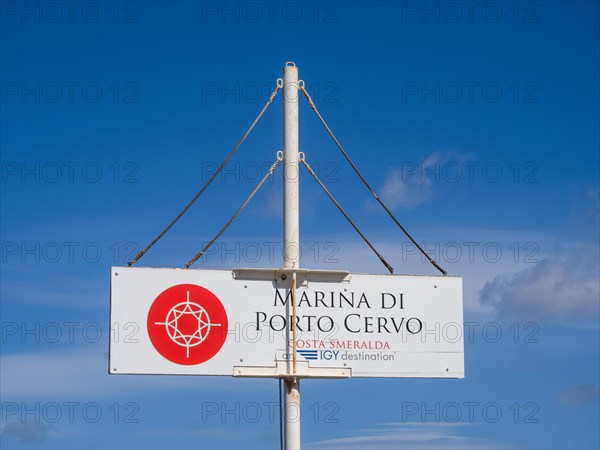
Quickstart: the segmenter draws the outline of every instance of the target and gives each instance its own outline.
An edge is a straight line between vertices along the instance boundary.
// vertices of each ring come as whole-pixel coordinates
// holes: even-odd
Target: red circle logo
[[[210,359],[220,351],[227,337],[228,323],[227,314],[220,300],[210,291],[200,286],[191,284],[181,284],[169,288],[160,293],[151,306],[148,313],[147,324],[148,335],[155,349],[165,358],[174,363],[182,365],[193,365],[202,363]]]

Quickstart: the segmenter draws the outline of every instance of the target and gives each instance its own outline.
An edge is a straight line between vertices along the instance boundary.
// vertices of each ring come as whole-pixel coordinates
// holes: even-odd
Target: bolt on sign
[[[248,269],[222,270],[112,267],[111,272],[111,325],[114,334],[110,344],[109,373],[119,374],[227,375],[234,376],[279,377],[290,374],[292,359],[297,361],[297,375],[301,377],[424,377],[464,378],[462,277],[352,274],[347,272],[297,269],[296,320],[293,324],[291,269]],[[130,330],[126,337],[115,332],[120,329]],[[296,342],[292,337],[296,326]]]

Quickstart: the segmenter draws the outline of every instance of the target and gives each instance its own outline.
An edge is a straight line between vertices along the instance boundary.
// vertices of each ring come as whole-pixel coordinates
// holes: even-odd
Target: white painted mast
[[[294,62],[286,62],[283,72],[283,151],[284,155],[283,186],[283,265],[284,269],[298,269],[300,261],[299,240],[299,188],[298,155],[299,142],[298,125],[298,69]],[[299,379],[295,376],[296,366],[295,340],[294,339],[293,370],[293,375],[285,378],[285,450],[293,450],[300,449],[300,392]],[[296,274],[292,273],[292,301],[295,315],[295,287]],[[292,322],[294,327],[293,334],[295,339],[295,322]]]

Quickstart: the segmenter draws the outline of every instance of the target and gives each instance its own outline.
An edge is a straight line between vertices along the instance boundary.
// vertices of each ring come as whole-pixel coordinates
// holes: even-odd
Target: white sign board
[[[282,270],[265,269],[214,270],[113,267],[111,271],[111,315],[110,374],[236,375],[241,376],[282,376],[290,373],[293,360],[291,274]],[[298,376],[415,377],[464,378],[462,279],[457,277],[351,274],[345,272],[300,270],[297,274],[297,371]]]

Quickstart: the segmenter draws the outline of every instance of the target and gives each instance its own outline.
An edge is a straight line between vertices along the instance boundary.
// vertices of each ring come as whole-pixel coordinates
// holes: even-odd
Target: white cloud
[[[428,201],[435,197],[434,183],[440,181],[443,176],[445,164],[452,163],[459,163],[464,159],[464,155],[447,154],[443,154],[439,152],[434,152],[423,160],[418,162],[405,162],[401,168],[393,168],[388,171],[385,178],[384,183],[380,190],[382,200],[391,209],[405,208],[410,209]]]
[[[543,259],[532,267],[520,271],[514,274],[499,275],[492,281],[486,283],[480,294],[480,303],[493,306],[500,317],[516,318],[539,321],[566,321],[572,324],[586,326],[598,324],[600,309],[600,288],[598,250],[592,244],[579,250],[559,253],[552,257]]]
[[[346,449],[350,450],[367,449],[375,450],[382,449],[473,449],[510,448],[510,446],[471,436],[461,435],[458,431],[470,424],[458,423],[454,424],[444,423],[392,423],[390,424],[382,424],[375,428],[369,429],[357,430],[353,436],[331,439],[310,443],[305,447],[315,449],[327,448],[332,449]]]
[[[0,435],[9,438],[14,438],[26,444],[35,444],[45,440],[50,434],[56,434],[56,429],[53,427],[39,421],[23,422],[15,421],[13,422],[8,422],[0,424]]]
[[[571,214],[572,218],[571,233],[579,238],[578,242],[562,243],[560,249],[548,254],[532,267],[513,273],[504,273],[487,282],[480,293],[480,303],[494,308],[499,316],[524,320],[559,322],[581,327],[598,326],[600,321],[600,240],[599,232],[600,218],[599,189],[595,187],[578,195],[576,204],[572,206]]]
[[[383,186],[381,189],[381,197],[388,207],[392,209],[405,208],[412,208],[430,199],[433,195],[431,182],[422,182],[413,178],[407,179],[403,179],[404,176],[401,169],[393,169],[388,172]]]
[[[561,391],[559,395],[559,399],[562,404],[566,406],[579,406],[588,403],[600,401],[600,386],[597,384],[577,384],[568,386]]]

